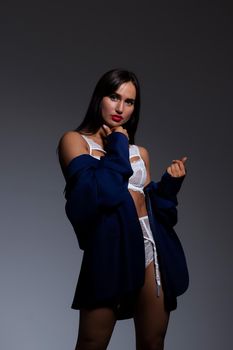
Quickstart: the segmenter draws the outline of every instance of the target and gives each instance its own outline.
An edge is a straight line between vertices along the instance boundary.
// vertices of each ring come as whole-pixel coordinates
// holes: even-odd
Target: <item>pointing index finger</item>
[[[188,157],[186,156],[184,157],[180,160],[184,163],[187,161]]]
[[[184,164],[188,158],[185,156],[186,157],[182,157],[182,159],[174,159],[171,161],[175,162],[179,162],[178,163],[182,162]]]

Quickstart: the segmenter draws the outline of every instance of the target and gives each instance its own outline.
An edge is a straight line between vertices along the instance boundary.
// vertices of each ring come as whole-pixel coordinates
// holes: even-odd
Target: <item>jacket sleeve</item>
[[[172,176],[166,171],[163,175],[161,179],[157,184],[158,184],[158,193],[160,196],[173,201],[177,206],[177,195],[180,190],[182,184],[185,177],[185,175],[180,177],[174,177]]]
[[[176,225],[177,221],[177,207],[178,203],[177,199],[177,195],[180,189],[185,176],[179,177],[173,177],[166,171],[159,182],[154,182],[152,181],[145,187],[144,191],[146,195],[147,201],[152,208],[154,214],[161,223],[168,227],[172,227]]]
[[[69,164],[65,171],[66,185],[65,191],[66,203],[66,214],[74,227],[90,227],[98,216],[100,210],[104,209],[107,210],[114,208],[123,200],[127,190],[128,179],[133,173],[129,160],[129,146],[127,137],[123,134],[119,132],[112,132],[107,138],[106,155],[98,160],[86,154],[74,158]]]

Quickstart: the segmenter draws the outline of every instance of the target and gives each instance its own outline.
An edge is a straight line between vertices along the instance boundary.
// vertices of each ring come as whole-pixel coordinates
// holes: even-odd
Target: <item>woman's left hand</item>
[[[167,168],[167,171],[171,176],[176,177],[180,177],[185,175],[186,173],[184,163],[186,162],[187,158],[188,157],[184,157],[180,160],[173,160],[171,165]]]

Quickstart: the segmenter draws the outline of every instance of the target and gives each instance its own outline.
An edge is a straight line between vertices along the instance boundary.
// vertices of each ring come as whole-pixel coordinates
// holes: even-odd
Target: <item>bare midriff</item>
[[[129,191],[133,199],[136,209],[139,218],[140,217],[149,215],[147,213],[145,198],[143,194],[139,192],[129,189]]]

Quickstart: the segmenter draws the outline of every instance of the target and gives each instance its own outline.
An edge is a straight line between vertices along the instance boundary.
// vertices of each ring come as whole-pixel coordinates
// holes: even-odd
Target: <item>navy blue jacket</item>
[[[115,307],[118,319],[124,319],[133,317],[135,299],[139,290],[144,285],[145,271],[145,263],[144,240],[134,201],[128,190],[128,179],[133,173],[129,159],[129,146],[127,137],[119,132],[114,132],[107,136],[106,155],[99,160],[87,154],[80,155],[74,158],[63,171],[66,181],[65,195],[66,201],[65,210],[77,236],[79,247],[84,251],[82,263],[75,294],[72,305],[72,309],[89,308],[108,306]],[[151,181],[144,189],[149,218],[156,245],[165,298],[165,304],[168,311],[176,308],[176,297],[184,292],[188,285],[188,273],[185,259],[182,248],[173,227],[177,221],[177,195],[184,177],[176,178],[165,172],[160,182],[156,183]],[[178,248],[174,255],[174,243]]]

